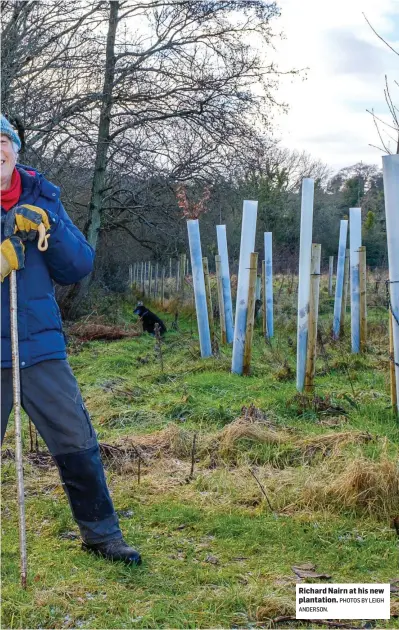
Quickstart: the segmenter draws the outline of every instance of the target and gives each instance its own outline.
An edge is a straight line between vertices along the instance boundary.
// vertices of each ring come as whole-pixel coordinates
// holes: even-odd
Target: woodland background
[[[311,156],[280,145],[274,126],[274,113],[289,106],[277,99],[280,75],[292,74],[293,80],[303,80],[302,70],[280,70],[274,61],[279,12],[278,4],[261,0],[126,0],[107,2],[45,0],[41,2],[2,2],[2,48],[1,99],[3,112],[17,126],[24,144],[18,161],[36,168],[61,187],[64,206],[96,251],[95,272],[83,283],[60,295],[63,308],[72,316],[82,305],[91,285],[110,291],[122,291],[127,285],[129,264],[145,259],[165,263],[187,250],[186,222],[176,201],[177,186],[184,185],[190,198],[198,199],[209,189],[208,212],[201,217],[202,251],[212,261],[217,252],[215,224],[226,222],[233,270],[238,261],[242,205],[244,198],[258,199],[258,250],[263,231],[273,231],[275,271],[294,271],[298,261],[301,179],[315,177],[314,241],[322,244],[323,267],[337,251],[339,219],[347,217],[349,207],[362,206],[364,242],[370,267],[386,266],[386,244],[382,172],[374,165],[354,164],[336,173]]]

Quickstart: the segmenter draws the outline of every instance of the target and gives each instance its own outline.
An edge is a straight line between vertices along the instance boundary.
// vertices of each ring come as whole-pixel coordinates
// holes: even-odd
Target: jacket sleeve
[[[43,254],[52,279],[59,284],[64,285],[74,284],[80,281],[92,271],[95,254],[94,251],[78,228],[72,222],[60,201],[57,214],[54,212],[46,211],[48,215],[50,224],[50,237],[48,240],[48,249]]]

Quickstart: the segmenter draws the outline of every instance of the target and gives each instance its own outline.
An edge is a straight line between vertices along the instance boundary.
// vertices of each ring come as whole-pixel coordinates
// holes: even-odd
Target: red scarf
[[[11,185],[9,189],[0,191],[0,202],[3,209],[7,211],[17,204],[20,197],[22,193],[22,186],[21,177],[19,173],[15,167],[12,174]]]

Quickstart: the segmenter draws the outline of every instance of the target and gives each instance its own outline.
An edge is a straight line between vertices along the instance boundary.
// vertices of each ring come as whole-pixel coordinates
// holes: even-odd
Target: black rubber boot
[[[112,561],[121,561],[129,565],[140,565],[142,562],[141,557],[138,551],[128,545],[122,538],[118,538],[105,542],[93,544],[89,544],[84,542],[82,544],[82,549],[100,556]]]
[[[59,469],[64,489],[68,498],[74,518],[78,525],[83,540],[89,540],[93,543],[106,539],[116,539],[122,537],[117,516],[108,490],[98,444],[90,448],[66,454],[59,454],[53,457]]]

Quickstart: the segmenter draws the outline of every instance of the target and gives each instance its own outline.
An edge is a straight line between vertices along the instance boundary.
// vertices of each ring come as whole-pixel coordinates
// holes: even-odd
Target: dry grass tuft
[[[391,618],[394,617],[399,617],[399,601],[397,600],[391,600],[390,607],[390,614]]]
[[[294,601],[286,597],[280,597],[275,595],[271,595],[266,597],[263,605],[258,607],[256,611],[256,620],[259,622],[265,622],[270,621],[279,616],[284,616],[295,615],[295,605]]]
[[[281,511],[288,512],[296,511],[305,509],[313,511],[319,510],[337,512],[353,511],[360,514],[366,514],[378,520],[388,521],[396,514],[399,503],[399,465],[383,453],[378,461],[373,461],[361,455],[349,459],[343,454],[323,460],[319,465],[298,467],[284,470],[274,480],[274,485]]]
[[[396,514],[399,503],[399,469],[396,463],[383,454],[379,461],[372,461],[361,455],[356,456],[350,460],[344,452],[336,456],[321,460],[315,465],[306,464],[278,469],[270,465],[257,467],[257,475],[275,510],[285,514],[307,513],[308,515],[329,512],[336,514],[350,511],[363,515],[371,516],[375,519],[387,522]],[[246,467],[240,466],[231,470],[227,468],[219,468],[202,472],[196,483],[196,488],[205,493],[207,502],[211,500],[217,503],[255,507],[264,501],[261,492],[249,475]]]
[[[280,430],[255,410],[243,409],[243,416],[231,423],[215,434],[196,434],[195,460],[200,463],[202,472],[198,481],[198,489],[211,493],[216,502],[222,501],[233,504],[256,507],[263,499],[237,459],[236,475],[229,469],[222,474],[227,461],[232,461],[242,449],[238,449],[238,441],[247,440],[260,444],[276,446],[287,458],[285,466],[281,469],[269,464],[259,467],[257,474],[275,509],[284,513],[323,511],[345,512],[349,510],[383,520],[391,519],[396,514],[399,503],[399,468],[397,463],[387,455],[387,443],[378,460],[369,459],[360,452],[361,445],[370,441],[372,437],[368,432],[354,431],[332,432],[299,439],[287,430]],[[108,463],[115,468],[136,471],[138,458],[145,464],[147,474],[154,475],[163,462],[173,462],[170,473],[177,483],[187,471],[192,454],[194,433],[171,422],[165,429],[149,434],[125,437],[108,450]],[[359,445],[359,452],[355,454],[344,447]],[[209,475],[204,467],[208,465]],[[161,477],[165,478],[165,470]]]
[[[127,439],[149,455],[154,457],[167,456],[173,455],[182,458],[189,457],[191,453],[193,437],[189,431],[185,430],[171,422],[165,429],[150,434],[138,435]]]
[[[372,440],[372,436],[368,432],[354,431],[345,431],[343,432],[336,432],[307,437],[297,441],[296,445],[304,455],[305,459],[309,460],[319,454],[324,456],[337,454],[340,449],[350,444],[360,444],[368,442]]]
[[[379,462],[360,457],[348,463],[339,475],[330,483],[329,490],[336,503],[350,507],[359,508],[373,516],[380,515],[392,516],[397,511],[399,503],[399,465],[383,455]]]
[[[235,443],[240,440],[246,439],[265,444],[280,444],[288,439],[288,435],[281,431],[276,430],[259,422],[254,422],[243,418],[239,418],[225,427],[220,433],[218,437],[220,454],[227,457],[234,449]]]
[[[196,454],[200,459],[211,458],[227,457],[235,452],[235,445],[240,440],[246,439],[265,444],[279,444],[288,440],[290,436],[289,432],[279,431],[271,421],[270,423],[258,409],[243,407],[244,415],[228,425],[216,434],[197,434],[196,443]],[[148,434],[136,435],[123,439],[126,447],[126,440],[139,447],[150,457],[178,457],[182,459],[191,458],[194,433],[171,422],[165,429]]]

